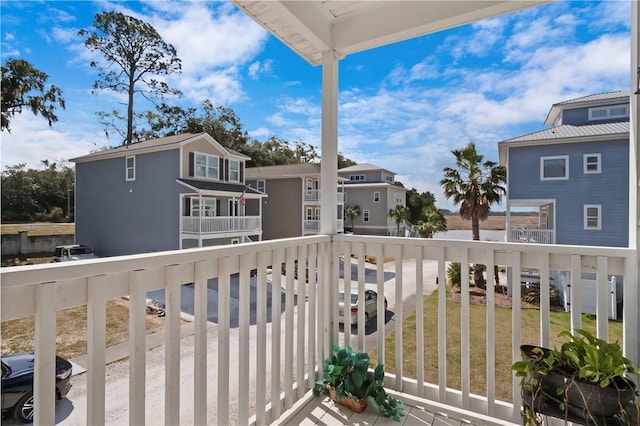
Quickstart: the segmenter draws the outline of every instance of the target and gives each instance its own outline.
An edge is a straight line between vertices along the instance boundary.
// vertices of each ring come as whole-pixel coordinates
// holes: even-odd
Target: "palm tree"
[[[451,151],[456,159],[456,168],[444,167],[444,177],[440,183],[447,199],[452,199],[455,205],[460,204],[459,214],[463,219],[471,220],[473,240],[479,240],[480,221],[487,219],[491,204],[500,202],[505,191],[506,175],[506,168],[492,161],[483,161],[484,156],[477,152],[475,144],[471,142],[465,148]],[[474,282],[477,287],[483,287],[482,267],[478,264],[474,269]]]
[[[350,219],[351,225],[351,232],[354,232],[354,225],[353,223],[355,218],[360,215],[360,207],[357,205],[353,206],[347,206],[345,209],[345,213],[346,217]]]
[[[434,206],[429,206],[423,209],[422,215],[423,219],[418,222],[417,227],[418,234],[424,238],[433,238],[433,234],[437,232],[442,232],[447,230],[447,225],[446,218],[443,213]]]
[[[396,224],[397,230],[397,236],[401,236],[399,231],[401,223],[409,217],[409,209],[405,206],[401,204],[397,204],[394,208],[389,210],[388,215],[393,218]]]

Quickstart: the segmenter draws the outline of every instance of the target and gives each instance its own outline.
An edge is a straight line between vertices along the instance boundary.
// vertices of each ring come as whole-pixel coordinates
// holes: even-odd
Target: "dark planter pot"
[[[589,383],[579,380],[577,375],[562,371],[551,370],[546,376],[540,377],[540,392],[532,403],[535,409],[546,407],[553,405],[558,406],[564,402],[567,414],[585,419],[610,418],[635,405],[635,385],[631,381],[621,377],[616,377],[608,387],[603,388],[596,384]],[[521,352],[529,360],[535,360],[538,356],[532,351],[535,346],[527,345],[521,345]],[[551,351],[546,348],[542,348],[545,357]]]

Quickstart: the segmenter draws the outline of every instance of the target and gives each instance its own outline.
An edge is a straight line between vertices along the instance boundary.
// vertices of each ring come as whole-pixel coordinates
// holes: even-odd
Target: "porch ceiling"
[[[341,1],[331,0],[317,1],[271,1],[231,0],[235,5],[314,66],[321,63],[322,52],[334,50],[338,58],[357,52],[466,24],[549,2],[551,0],[510,0],[488,1],[482,0],[460,1]]]

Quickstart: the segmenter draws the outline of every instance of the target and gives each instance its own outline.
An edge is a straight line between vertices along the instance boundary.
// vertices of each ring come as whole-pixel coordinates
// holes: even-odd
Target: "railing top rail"
[[[213,259],[243,254],[274,250],[299,245],[316,244],[331,241],[330,235],[315,235],[313,236],[298,237],[241,244],[177,250],[154,253],[150,253],[68,262],[9,267],[0,269],[0,289],[34,284],[75,279],[112,273],[123,272]]]
[[[589,256],[630,257],[635,256],[636,250],[631,248],[621,247],[589,246],[574,245],[525,243],[511,242],[482,241],[426,238],[379,236],[372,236],[348,234],[337,234],[334,238],[338,241],[352,242],[375,243],[404,245],[408,244],[429,247],[474,248],[489,249],[498,252],[504,252],[525,251],[530,253],[551,254],[573,254]]]

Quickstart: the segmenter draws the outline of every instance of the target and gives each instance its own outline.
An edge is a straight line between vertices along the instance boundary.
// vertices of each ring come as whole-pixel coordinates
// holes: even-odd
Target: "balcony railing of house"
[[[513,242],[523,242],[545,244],[555,244],[555,233],[553,229],[526,228],[522,227],[510,227],[507,236],[508,241]]]
[[[182,216],[182,233],[207,234],[224,233],[236,231],[243,232],[261,231],[261,220],[260,216],[228,216],[206,217],[198,217]]]
[[[520,358],[524,314],[517,303],[509,313],[511,334],[506,340],[497,338],[495,288],[488,285],[485,306],[471,306],[469,274],[462,274],[459,304],[451,304],[444,286],[448,262],[482,263],[490,272],[495,264],[507,266],[517,284],[523,268],[539,269],[541,294],[549,294],[549,269],[567,270],[575,277],[586,271],[596,273],[597,281],[606,284],[608,274],[624,275],[623,346],[626,356],[638,363],[638,288],[635,279],[636,253],[632,249],[344,235],[315,236],[64,263],[1,268],[1,321],[35,316],[35,424],[55,424],[54,390],[57,311],[75,306],[87,306],[87,355],[86,392],[72,401],[76,411],[87,414],[78,423],[105,424],[105,411],[113,401],[104,397],[114,392],[105,367],[106,300],[129,295],[128,404],[117,409],[132,424],[268,424],[299,401],[308,398],[316,375],[333,342],[365,350],[365,335],[372,336],[361,320],[353,333],[342,334],[338,321],[338,292],[353,287],[363,296],[365,288],[375,288],[379,294],[393,294],[398,302],[389,306],[395,320],[385,323],[385,315],[377,315],[374,336],[377,361],[387,363],[386,385],[392,389],[509,421],[520,422],[520,390],[513,372],[495,368],[497,355],[508,354],[507,363]],[[164,355],[147,362],[145,293],[164,288],[166,301]],[[426,286],[436,280],[420,266],[412,273],[418,297],[412,302],[402,281],[408,279],[403,266],[406,262],[430,266],[441,285],[434,295],[437,304],[422,304]],[[184,288],[193,291],[194,336],[188,339],[180,338],[180,313]],[[607,286],[602,284],[597,291],[597,335],[606,339],[610,330],[607,318]],[[537,316],[540,334],[538,343],[548,346],[551,338],[550,300],[543,296]],[[581,281],[576,280],[571,287],[571,327],[581,327]],[[481,349],[471,345],[470,317],[479,313],[485,326]],[[147,380],[164,380],[164,395],[147,394]],[[415,311],[415,331],[402,329],[406,311]],[[217,279],[215,305],[208,307],[208,280]],[[422,332],[425,322],[437,318],[438,328],[432,337]],[[506,377],[508,394],[498,396],[495,385],[499,377]],[[415,370],[407,371],[402,363],[388,361],[415,358]],[[471,377],[486,376],[481,388],[472,387]],[[365,254],[391,263],[365,264]],[[449,374],[456,353],[459,373]],[[513,299],[520,300],[520,285],[514,285]],[[459,327],[446,327],[451,316],[459,322]],[[413,339],[415,344],[403,348],[403,338]],[[344,259],[351,260],[351,267],[339,268]],[[378,298],[378,312],[384,312],[383,299]],[[392,341],[385,340],[385,333],[394,333]],[[161,374],[146,373],[155,367]],[[351,330],[348,316],[344,329]],[[147,404],[152,397],[161,402]]]
[[[320,195],[321,191],[319,190],[305,190],[303,191],[304,197],[304,201],[306,202],[310,202],[319,201],[320,199]],[[340,192],[337,193],[337,198],[338,204],[344,204],[344,193]]]
[[[307,232],[319,232],[320,228],[320,220],[304,220],[304,231]],[[342,219],[338,219],[337,224],[337,232],[343,232],[344,230],[344,222]]]

